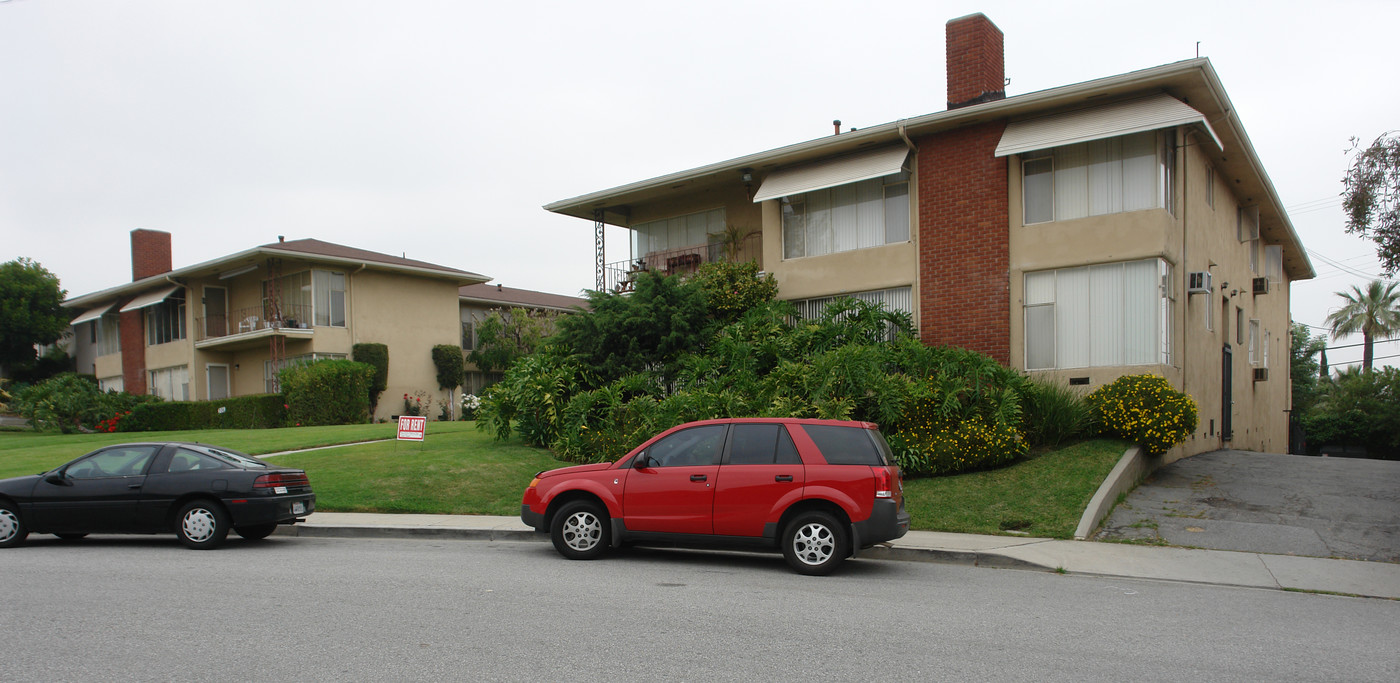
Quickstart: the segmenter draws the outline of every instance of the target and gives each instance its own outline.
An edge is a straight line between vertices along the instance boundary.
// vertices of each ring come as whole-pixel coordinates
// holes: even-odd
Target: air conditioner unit
[[[1188,294],[1199,293],[1211,293],[1213,284],[1212,274],[1207,271],[1188,272]]]
[[[1254,368],[1253,373],[1253,380],[1256,382],[1267,381],[1269,374],[1269,368]]]
[[[1257,277],[1253,279],[1253,295],[1267,294],[1269,290],[1269,282],[1267,277]]]

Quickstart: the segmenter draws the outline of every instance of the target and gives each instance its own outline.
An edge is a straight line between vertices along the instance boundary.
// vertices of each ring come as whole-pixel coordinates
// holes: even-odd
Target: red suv
[[[556,549],[569,559],[593,559],[624,542],[661,541],[688,544],[779,546],[789,564],[799,573],[823,576],[861,549],[905,535],[911,519],[903,504],[901,474],[876,424],[836,420],[737,418],[695,422],[677,426],[652,438],[616,462],[568,467],[536,474],[523,495],[521,519],[540,532],[548,532]]]

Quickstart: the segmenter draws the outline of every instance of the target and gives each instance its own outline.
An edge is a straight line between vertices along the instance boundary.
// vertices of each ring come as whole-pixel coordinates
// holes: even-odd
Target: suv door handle
[[[129,484],[128,487],[130,489],[139,489],[143,486],[142,485],[141,483],[136,483],[132,484]]]
[[[690,476],[690,481],[695,482],[701,482],[707,480],[707,475],[701,474],[694,474]]]
[[[775,475],[775,482],[793,482],[793,476],[791,475]]]

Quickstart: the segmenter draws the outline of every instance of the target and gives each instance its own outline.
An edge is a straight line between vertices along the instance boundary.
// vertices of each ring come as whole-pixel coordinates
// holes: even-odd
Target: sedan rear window
[[[809,435],[829,464],[883,466],[888,465],[884,457],[868,430],[863,428],[822,425],[805,425],[801,427]]]

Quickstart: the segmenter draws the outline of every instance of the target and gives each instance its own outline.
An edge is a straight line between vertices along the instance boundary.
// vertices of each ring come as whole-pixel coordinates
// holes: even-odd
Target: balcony
[[[725,243],[717,242],[651,252],[630,260],[611,263],[605,266],[605,291],[622,292],[631,291],[637,272],[649,271],[667,275],[687,275],[696,272],[702,264],[712,262],[736,262],[761,261],[761,235],[756,232],[744,238],[735,249],[727,250]]]
[[[283,305],[278,312],[271,311],[266,305],[232,310],[228,314],[196,317],[196,348],[216,348],[227,350],[254,346],[272,336],[309,339],[314,335],[311,320],[311,305]]]

